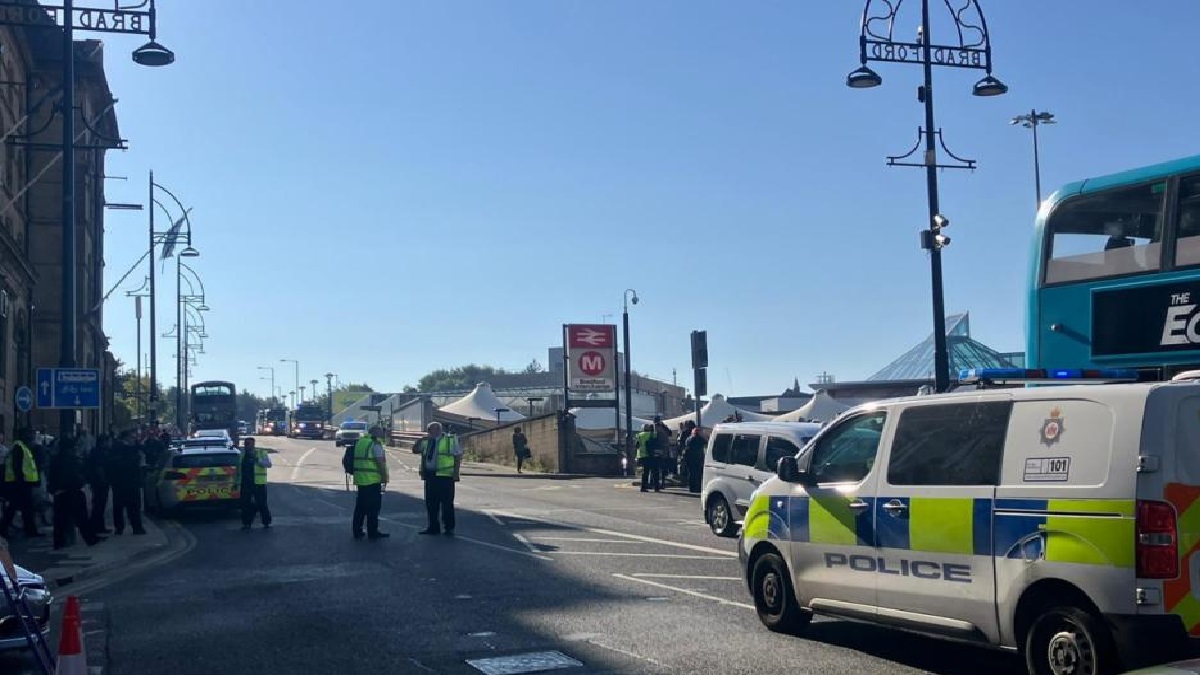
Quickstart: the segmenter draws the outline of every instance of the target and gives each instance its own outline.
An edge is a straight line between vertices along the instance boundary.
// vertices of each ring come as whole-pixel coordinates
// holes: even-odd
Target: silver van
[[[752,493],[765,481],[774,476],[780,457],[796,455],[820,430],[823,425],[815,423],[768,422],[717,423],[712,432],[706,449],[701,500],[705,521],[717,536],[732,537],[738,533],[738,521],[742,520],[749,506]]]

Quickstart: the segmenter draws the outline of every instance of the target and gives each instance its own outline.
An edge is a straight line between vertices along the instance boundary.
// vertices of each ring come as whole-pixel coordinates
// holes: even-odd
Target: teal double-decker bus
[[[1044,201],[1037,216],[1027,320],[1027,364],[1042,368],[1134,368],[1146,380],[1168,379],[1183,370],[1200,369],[1200,157],[1196,156],[1068,184]]]

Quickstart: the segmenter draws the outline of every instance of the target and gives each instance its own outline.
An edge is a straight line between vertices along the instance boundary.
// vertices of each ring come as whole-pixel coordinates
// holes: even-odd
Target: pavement
[[[627,478],[527,479],[506,468],[470,467],[457,487],[458,523],[455,537],[418,535],[426,519],[413,455],[389,449],[393,478],[385,493],[383,528],[393,536],[378,542],[352,540],[349,523],[354,497],[340,468],[341,452],[330,442],[272,438],[261,443],[274,450],[269,489],[274,527],[243,532],[233,514],[197,513],[162,526],[170,543],[176,526],[187,546],[166,561],[128,572],[119,569],[74,584],[106,624],[94,639],[107,642],[107,672],[119,675],[297,672],[460,674],[537,672],[588,673],[845,673],[987,675],[1022,671],[1021,662],[1014,656],[843,621],[818,618],[802,638],[770,633],[756,619],[737,561],[736,540],[715,537],[704,524],[698,501],[681,489],[642,494]]]

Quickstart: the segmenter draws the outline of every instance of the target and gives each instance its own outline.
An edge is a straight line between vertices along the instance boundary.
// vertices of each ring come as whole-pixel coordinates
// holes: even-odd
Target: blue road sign
[[[27,386],[21,386],[15,391],[14,400],[17,410],[23,413],[29,412],[33,405],[33,391]]]
[[[101,382],[99,369],[91,368],[37,368],[36,397],[37,407],[43,409],[96,409],[100,407]]]

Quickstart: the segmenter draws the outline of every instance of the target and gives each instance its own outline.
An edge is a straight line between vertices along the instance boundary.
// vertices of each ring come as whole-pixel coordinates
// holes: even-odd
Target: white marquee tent
[[[499,421],[504,422],[511,422],[525,419],[524,415],[510,409],[496,397],[489,383],[484,382],[478,384],[469,394],[458,400],[440,407],[440,411],[469,418],[478,418],[482,420],[495,421],[497,417],[497,409],[507,410],[499,413]]]
[[[771,416],[743,410],[727,402],[724,396],[719,394],[713,394],[710,402],[701,408],[701,425],[706,428],[710,428],[715,424],[723,422],[732,415],[740,415],[742,421],[766,421],[776,419]],[[674,430],[679,429],[686,421],[695,419],[695,412],[690,413],[664,421],[667,426]]]
[[[786,421],[797,422],[801,421],[824,422],[829,422],[852,407],[835,400],[827,394],[826,390],[818,390],[805,405],[795,410],[775,418],[778,421]]]

